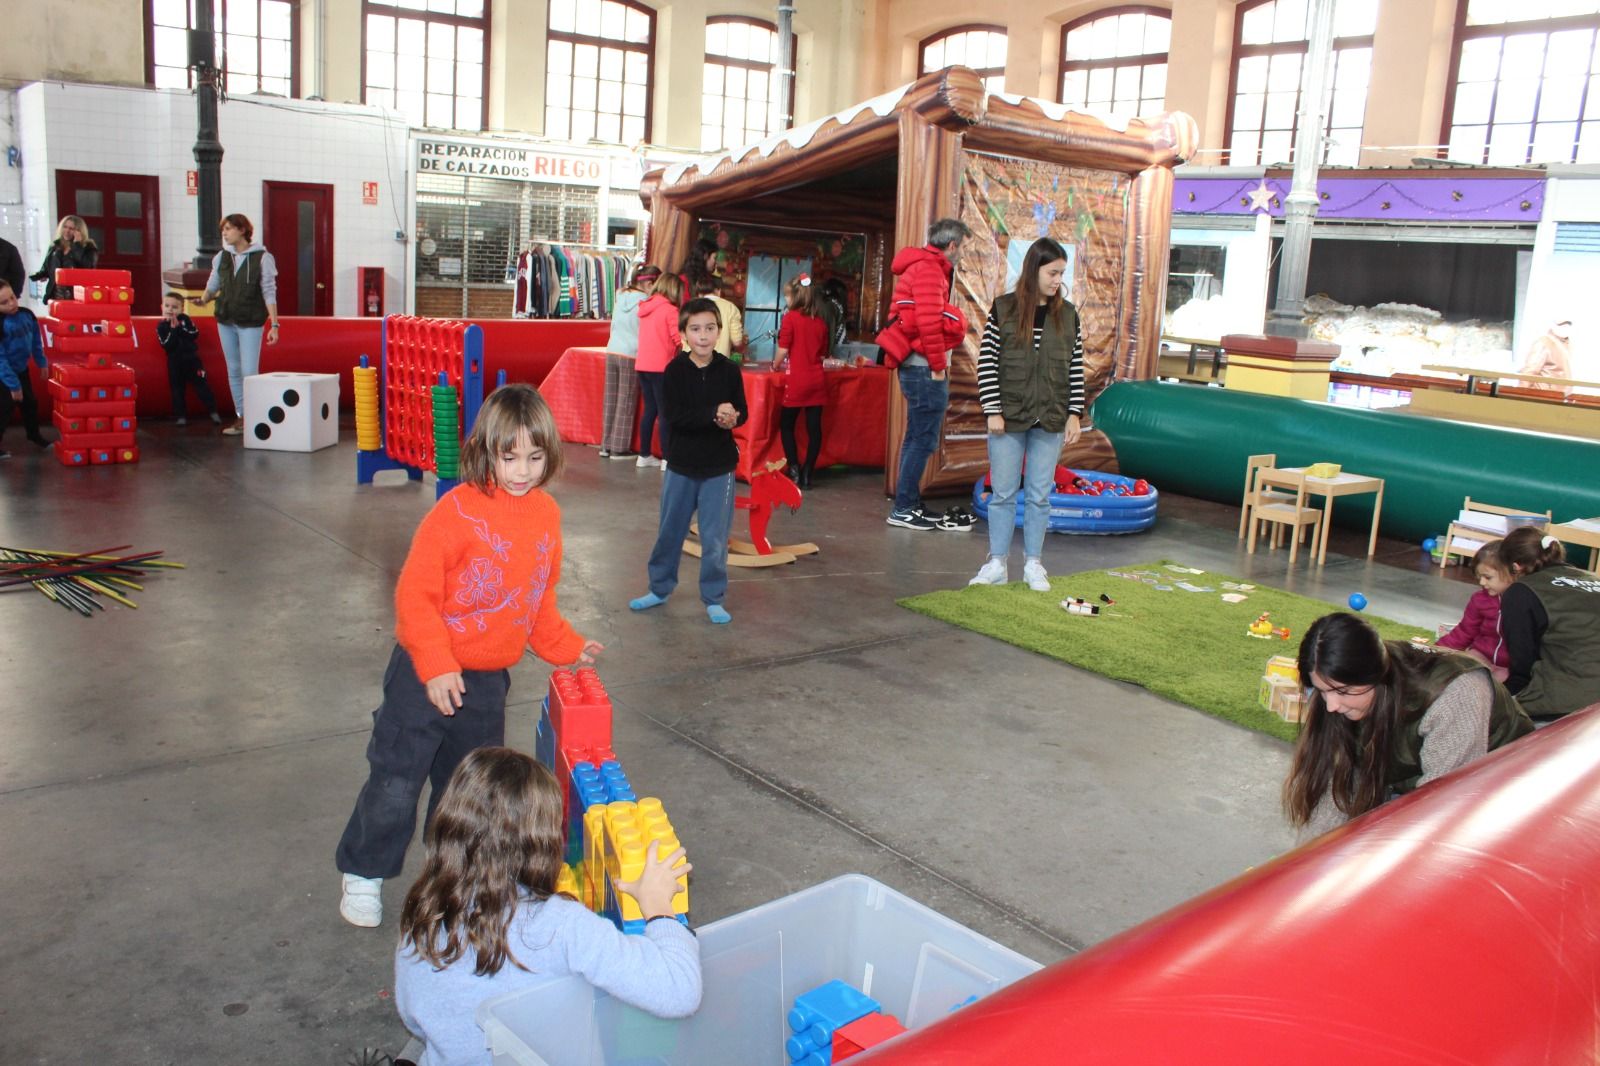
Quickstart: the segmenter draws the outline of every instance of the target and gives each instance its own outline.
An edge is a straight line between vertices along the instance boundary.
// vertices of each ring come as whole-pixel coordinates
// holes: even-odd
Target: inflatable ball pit
[[[1159,497],[1158,489],[1142,480],[1100,471],[1080,471],[1057,466],[1054,490],[1050,496],[1049,531],[1069,534],[1110,535],[1141,532],[1149,528],[1156,519]],[[991,490],[989,478],[987,474],[974,485],[974,511],[987,522]],[[1019,491],[1014,519],[1015,528],[1022,528],[1025,504],[1024,494]]]

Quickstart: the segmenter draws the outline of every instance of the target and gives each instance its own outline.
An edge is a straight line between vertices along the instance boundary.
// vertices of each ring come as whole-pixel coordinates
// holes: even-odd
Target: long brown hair
[[[1392,651],[1373,626],[1349,613],[1333,613],[1317,619],[1306,632],[1298,652],[1300,681],[1307,689],[1308,703],[1283,789],[1283,803],[1288,820],[1297,827],[1306,825],[1321,797],[1330,793],[1337,808],[1350,818],[1379,806],[1387,795],[1387,765],[1411,673],[1406,662]],[[1312,686],[1312,673],[1320,674],[1329,683],[1343,687],[1375,686],[1371,708],[1358,722],[1327,710],[1322,694]]]
[[[787,287],[787,307],[805,316],[818,317],[818,297],[813,280],[808,274],[801,274],[790,281]]]
[[[1513,577],[1534,573],[1548,566],[1557,565],[1566,562],[1564,547],[1558,539],[1532,527],[1522,527],[1509,532],[1501,543],[1500,553],[1508,567],[1515,567],[1510,571]]]
[[[528,756],[503,746],[475,749],[454,771],[428,831],[423,870],[407,895],[400,919],[401,944],[411,946],[421,958],[442,970],[463,957],[469,947],[475,955],[475,976],[495,975],[508,962],[525,969],[510,950],[506,933],[522,897],[542,901],[554,894],[562,863],[564,843],[562,802],[558,784],[548,769]]]
[[[497,388],[482,405],[472,430],[461,449],[459,469],[460,479],[487,493],[495,483],[493,458],[514,448],[521,432],[526,432],[533,446],[543,452],[545,457],[544,473],[534,487],[542,487],[558,475],[563,465],[562,442],[553,415],[544,399],[532,385],[517,383]]]
[[[1067,260],[1068,256],[1063,246],[1051,238],[1045,237],[1034,242],[1026,253],[1014,291],[1015,297],[1013,335],[1019,342],[1031,347],[1035,309],[1039,306],[1040,296],[1038,274],[1043,267],[1054,262]],[[1059,328],[1062,323],[1061,315],[1065,306],[1062,288],[1058,287],[1046,304],[1048,314],[1053,326]]]

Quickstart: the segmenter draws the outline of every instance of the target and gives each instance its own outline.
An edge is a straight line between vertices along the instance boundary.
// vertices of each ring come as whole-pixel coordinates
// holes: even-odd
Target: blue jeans
[[[223,349],[232,399],[237,418],[244,419],[243,377],[258,375],[263,333],[263,327],[242,327],[220,322],[217,326],[220,341]]]
[[[944,415],[948,405],[949,379],[934,381],[928,365],[902,365],[897,370],[899,384],[906,401],[906,427],[901,447],[893,510],[902,511],[921,508],[920,483],[929,459],[938,448]]]
[[[659,532],[647,564],[650,592],[663,599],[671,594],[678,583],[679,561],[692,518],[698,513],[699,535],[702,551],[699,582],[702,601],[707,605],[722,604],[727,588],[727,557],[734,503],[734,473],[703,479],[680,475],[669,468],[663,476],[661,491]]]
[[[1060,456],[1064,433],[1048,431],[1036,426],[1025,431],[988,435],[987,442],[993,493],[988,503],[990,556],[1003,559],[1007,557],[1015,528],[1016,498],[1020,487],[1025,493],[1023,532],[1025,558],[1040,559],[1047,526],[1056,466]]]
[[[664,461],[668,453],[669,427],[664,407],[664,372],[642,372],[638,373],[642,399],[642,413],[639,454],[647,457],[652,455],[652,432],[658,433],[660,444],[660,456]]]

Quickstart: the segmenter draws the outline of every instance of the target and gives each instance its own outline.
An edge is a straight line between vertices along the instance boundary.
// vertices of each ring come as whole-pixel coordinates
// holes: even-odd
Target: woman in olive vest
[[[1501,630],[1509,658],[1507,686],[1528,714],[1539,718],[1560,716],[1600,704],[1600,576],[1567,564],[1562,542],[1531,527],[1510,532],[1502,543],[1501,553],[1516,580],[1502,593]]]
[[[1371,625],[1352,614],[1336,613],[1317,619],[1304,635],[1297,658],[1301,681],[1308,688],[1309,700],[1284,788],[1284,807],[1302,842],[1454,770],[1534,729],[1528,717],[1482,662],[1452,650],[1400,641],[1384,641]]]
[[[1025,496],[1023,525],[1024,579],[1033,591],[1051,591],[1041,556],[1049,515],[1049,499],[1063,442],[1077,442],[1085,397],[1081,332],[1075,306],[1063,296],[1062,282],[1068,266],[1066,250],[1054,240],[1041,238],[1028,249],[1014,291],[1000,297],[992,304],[982,338],[978,363],[979,401],[987,417],[988,453],[993,494],[988,507],[989,557],[969,585],[1000,585],[1008,582],[1008,557],[1015,527],[1016,497],[1020,486]]]
[[[215,316],[227,366],[228,375],[237,421],[222,432],[230,436],[243,433],[243,378],[258,374],[264,326],[268,326],[266,342],[275,345],[279,336],[275,260],[262,244],[254,242],[253,225],[244,214],[227,215],[220,224],[224,247],[214,259],[204,295],[197,302],[202,304],[216,300]]]

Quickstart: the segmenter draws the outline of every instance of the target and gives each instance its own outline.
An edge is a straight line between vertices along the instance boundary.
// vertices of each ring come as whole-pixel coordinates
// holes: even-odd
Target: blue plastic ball
[[[1358,612],[1364,610],[1368,603],[1367,598],[1359,592],[1351,594],[1348,600],[1349,607]]]
[[[1431,537],[1426,539],[1422,543],[1422,547],[1424,551],[1431,553],[1437,548],[1437,540]]]

